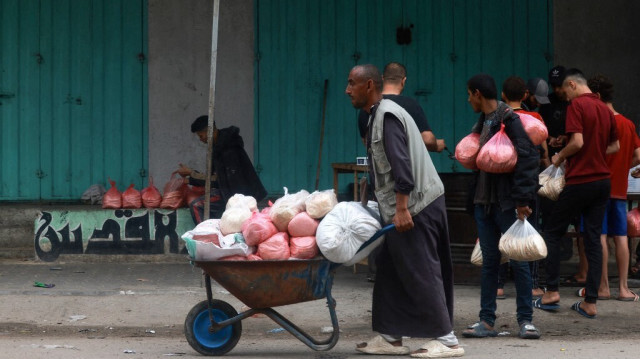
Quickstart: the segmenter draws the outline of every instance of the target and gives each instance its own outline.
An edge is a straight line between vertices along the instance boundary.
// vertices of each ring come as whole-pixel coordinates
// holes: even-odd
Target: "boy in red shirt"
[[[607,201],[610,195],[610,171],[606,161],[606,155],[618,151],[619,145],[616,134],[615,122],[612,112],[589,88],[582,72],[576,69],[571,69],[566,72],[562,87],[563,91],[571,102],[567,109],[566,124],[566,132],[570,140],[563,149],[552,157],[553,165],[560,166],[566,159],[566,185],[561,193],[550,217],[550,223],[545,226],[544,237],[548,246],[547,269],[547,292],[539,299],[534,302],[534,306],[543,309],[555,310],[559,308],[559,288],[560,240],[565,233],[572,217],[581,214],[584,220],[584,244],[589,267],[587,275],[585,300],[574,303],[571,308],[587,318],[595,318],[597,311],[596,305],[602,272],[602,246],[600,240],[601,229]]]

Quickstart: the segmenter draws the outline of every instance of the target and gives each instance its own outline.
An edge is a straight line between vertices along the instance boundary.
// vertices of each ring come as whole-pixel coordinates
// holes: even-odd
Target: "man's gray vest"
[[[391,100],[383,99],[380,103],[373,119],[370,118],[371,138],[372,163],[375,180],[375,191],[383,221],[389,224],[396,212],[396,195],[394,190],[395,182],[391,171],[391,167],[387,158],[384,147],[383,128],[383,121],[385,113],[392,113],[399,119],[405,129],[408,145],[408,149],[414,181],[414,187],[409,196],[408,206],[411,216],[415,215],[444,193],[444,188],[425,146],[420,133],[412,117],[400,106]]]

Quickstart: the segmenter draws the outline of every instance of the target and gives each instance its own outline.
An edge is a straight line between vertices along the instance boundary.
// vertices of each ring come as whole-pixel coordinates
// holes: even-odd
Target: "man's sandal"
[[[378,335],[372,339],[367,342],[357,346],[356,349],[358,351],[366,354],[383,355],[406,355],[410,353],[410,348],[406,346],[395,346],[385,340],[382,336]]]
[[[523,339],[538,339],[540,338],[540,334],[537,328],[531,323],[527,321],[524,321],[520,326],[519,337]]]
[[[447,346],[436,340],[433,340],[420,347],[418,351],[411,353],[411,358],[442,358],[459,357],[463,356],[465,352],[463,348],[459,347],[455,349]]]
[[[469,338],[477,338],[496,337],[498,333],[494,330],[488,329],[484,323],[485,322],[477,322],[472,325],[468,326],[467,329],[462,332],[462,336]]]

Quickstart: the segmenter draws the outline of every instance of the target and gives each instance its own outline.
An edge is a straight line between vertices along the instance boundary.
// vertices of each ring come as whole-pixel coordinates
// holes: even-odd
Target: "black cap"
[[[549,83],[551,86],[556,87],[561,86],[565,78],[565,74],[566,70],[564,66],[555,66],[550,70],[548,75]]]

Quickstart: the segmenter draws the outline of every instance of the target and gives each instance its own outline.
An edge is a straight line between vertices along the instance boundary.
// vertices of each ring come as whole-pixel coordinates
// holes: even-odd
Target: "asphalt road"
[[[183,330],[186,315],[193,306],[206,298],[199,269],[191,267],[186,261],[175,263],[81,263],[1,262],[0,268],[0,358],[163,358],[172,356],[201,357],[186,341]],[[640,303],[630,303],[613,300],[599,302],[599,314],[596,320],[585,319],[568,308],[577,298],[573,295],[574,288],[562,288],[562,309],[555,314],[536,310],[534,321],[544,336],[538,341],[517,339],[514,291],[512,284],[506,284],[507,299],[498,302],[498,326],[501,337],[486,339],[459,339],[469,358],[635,358],[640,348]],[[355,344],[371,337],[370,314],[372,283],[367,282],[364,271],[354,274],[351,269],[342,267],[336,274],[332,293],[337,303],[336,310],[341,330],[338,345],[328,352],[314,352],[267,317],[249,318],[242,321],[243,329],[239,344],[226,356],[248,358],[365,358],[354,350]],[[318,300],[278,308],[279,312],[313,336],[324,338],[323,328],[331,325],[326,302]],[[476,320],[479,307],[479,288],[474,286],[456,286],[455,329],[457,333]],[[244,306],[223,288],[214,284],[213,297],[229,302],[239,312]],[[424,340],[408,338],[405,343],[416,350]],[[34,281],[56,285],[52,288],[33,287]]]

